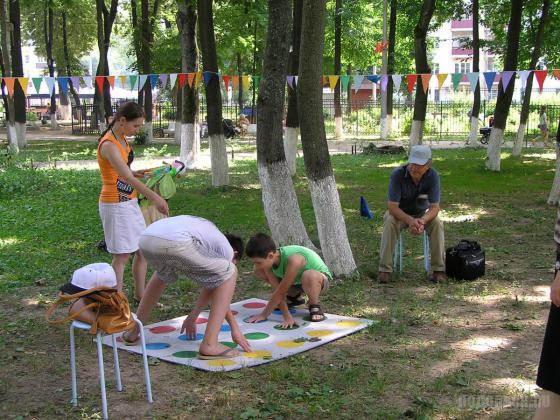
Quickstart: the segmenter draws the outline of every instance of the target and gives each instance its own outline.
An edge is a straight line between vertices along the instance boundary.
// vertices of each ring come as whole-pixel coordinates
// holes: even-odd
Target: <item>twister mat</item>
[[[259,314],[268,301],[252,298],[232,304],[231,308],[242,331],[249,342],[253,351],[249,353],[241,351],[240,356],[231,359],[203,360],[197,358],[198,349],[204,333],[209,311],[201,312],[197,320],[197,336],[195,340],[187,340],[186,335],[179,332],[186,316],[179,317],[145,326],[146,345],[149,356],[175,363],[187,365],[207,371],[228,371],[258,365],[290,356],[322,345],[358,331],[374,323],[376,321],[329,314],[325,314],[327,319],[321,322],[314,323],[306,321],[308,314],[307,308],[290,309],[298,327],[287,330],[278,328],[282,321],[282,316],[280,310],[275,310],[267,320],[256,323],[248,323],[244,321],[252,315]],[[233,348],[237,345],[231,341],[230,326],[224,321],[219,337],[221,343]],[[119,336],[117,340],[117,348],[141,354],[141,345],[125,346]],[[103,338],[104,345],[111,346],[110,335]]]

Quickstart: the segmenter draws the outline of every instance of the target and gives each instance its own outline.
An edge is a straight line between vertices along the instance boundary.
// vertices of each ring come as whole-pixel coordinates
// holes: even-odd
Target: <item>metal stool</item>
[[[84,322],[74,320],[70,325],[70,355],[71,371],[72,393],[72,403],[74,407],[77,406],[77,380],[76,373],[75,344],[74,329],[89,330],[92,326]],[[98,357],[99,378],[101,394],[103,419],[108,419],[108,413],[105,382],[102,341],[102,332],[98,330],[96,337]],[[140,335],[142,350],[147,397],[148,403],[153,403],[150,377],[145,338],[143,328],[141,321],[137,319],[136,315],[132,314],[133,318],[140,328]],[[121,380],[120,369],[115,334],[111,335],[117,388],[118,392],[123,390]]]
[[[393,264],[394,270],[398,265],[399,271],[401,274],[403,271],[403,232],[401,231],[397,240],[395,247],[393,259]],[[424,263],[424,268],[427,274],[429,272],[430,267],[429,252],[429,239],[425,230],[423,233],[423,241]]]

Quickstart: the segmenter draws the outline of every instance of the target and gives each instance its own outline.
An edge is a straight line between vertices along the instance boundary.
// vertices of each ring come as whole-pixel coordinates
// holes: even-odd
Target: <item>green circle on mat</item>
[[[237,346],[237,344],[233,342],[224,341],[219,343],[222,344],[230,348],[236,348]]]
[[[260,332],[254,332],[250,333],[244,334],[245,337],[250,340],[256,340],[265,339],[269,337],[270,336],[266,333]]]
[[[283,328],[282,329],[281,324],[278,324],[273,327],[273,328],[277,330],[284,331],[288,331],[296,329],[300,328],[298,324],[294,324],[292,327],[288,328]]]
[[[194,351],[179,351],[172,354],[173,357],[182,358],[194,358],[197,356],[198,352]]]

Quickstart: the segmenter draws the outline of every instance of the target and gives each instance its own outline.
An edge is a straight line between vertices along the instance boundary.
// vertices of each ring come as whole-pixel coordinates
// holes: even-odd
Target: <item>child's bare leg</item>
[[[541,395],[540,401],[541,405],[536,411],[534,415],[533,420],[550,420],[557,419],[560,412],[560,395],[549,391],[541,390],[540,397]]]
[[[147,263],[140,250],[137,250],[134,256],[132,267],[132,271],[134,282],[134,298],[138,301],[142,299],[145,287],[145,280],[147,269]]]
[[[309,305],[315,305],[319,303],[319,297],[323,287],[324,278],[323,274],[315,270],[307,270],[302,273],[301,282],[302,280],[302,287],[304,291],[307,295],[309,299]]]
[[[159,300],[166,286],[166,283],[158,277],[156,273],[154,273],[151,278],[148,284],[138,307],[136,314],[139,320],[143,323],[148,320],[150,314],[153,308]],[[140,332],[137,323],[133,329],[126,333],[126,339],[129,341],[136,341]]]
[[[123,288],[123,284],[124,270],[130,254],[112,254],[112,262],[111,264],[115,272],[117,281],[117,290],[122,292]]]
[[[231,301],[235,288],[237,276],[237,270],[231,278],[212,290],[211,297],[211,309],[204,337],[199,349],[199,352],[205,355],[217,355],[229,349],[218,342],[218,336],[228,310],[229,310]]]

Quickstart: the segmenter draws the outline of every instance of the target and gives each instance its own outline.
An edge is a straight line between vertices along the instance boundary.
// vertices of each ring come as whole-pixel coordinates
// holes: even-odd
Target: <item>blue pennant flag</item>
[[[373,215],[364,197],[362,195],[360,198],[360,215],[367,218],[368,220],[372,220],[373,219]]]
[[[158,74],[150,74],[149,78],[151,87],[151,89],[155,89],[157,85],[158,77],[159,79]]]
[[[380,76],[376,75],[366,75],[366,78],[372,82],[373,83],[378,83],[379,79],[380,81]]]
[[[57,77],[57,80],[61,91],[65,97],[68,93],[68,77]]]
[[[215,73],[207,71],[203,72],[204,85],[207,87],[211,79],[215,74]]]

